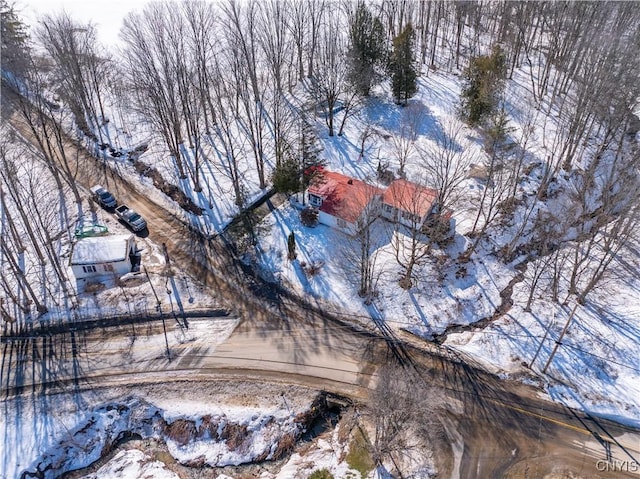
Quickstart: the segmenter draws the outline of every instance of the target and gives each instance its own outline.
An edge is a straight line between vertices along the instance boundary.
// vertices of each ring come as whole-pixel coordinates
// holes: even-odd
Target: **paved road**
[[[402,360],[405,366],[418,368],[425,379],[444,389],[459,411],[449,417],[460,438],[452,456],[459,460],[441,459],[440,471],[456,471],[460,477],[543,477],[547,474],[566,474],[570,471],[581,477],[622,477],[620,473],[600,472],[597,467],[597,460],[616,458],[621,461],[640,461],[640,437],[637,432],[607,421],[584,417],[557,404],[539,399],[534,388],[500,380],[441,350],[426,352],[398,343],[395,337],[382,338],[354,330],[320,312],[323,305],[314,310],[284,293],[252,280],[231,260],[223,242],[203,240],[193,233],[173,214],[138,194],[132,184],[69,142],[66,147],[79,162],[77,181],[88,188],[98,180],[112,190],[120,199],[148,218],[150,239],[159,244],[165,243],[173,260],[199,278],[235,312],[241,323],[226,341],[215,347],[197,340],[180,342],[181,329],[170,323],[166,345],[159,335],[160,322],[143,330],[145,336],[157,339],[144,349],[141,332],[131,348],[115,343],[115,338],[131,336],[130,330],[68,332],[49,338],[43,337],[3,343],[2,387],[5,392],[26,392],[32,383],[45,384],[48,391],[71,384],[79,389],[96,384],[167,380],[172,379],[247,376],[277,381],[313,385],[366,400],[367,388],[375,383],[375,371],[379,365],[389,361]],[[3,116],[29,140],[29,135],[7,104],[3,95]]]
[[[3,393],[53,392],[147,382],[229,380],[238,379],[298,384],[348,395],[362,402],[366,402],[369,388],[376,386],[376,366],[389,357],[384,339],[332,325],[260,325],[232,317],[218,318],[190,319],[188,331],[172,320],[166,320],[166,343],[161,321],[146,324],[135,331],[135,342],[130,325],[87,331],[61,333],[55,336],[6,341],[3,345]],[[457,463],[452,457],[440,458],[440,471],[458,470],[461,477],[525,477],[525,467],[530,477],[542,477],[553,471],[572,471],[580,477],[627,477],[618,473],[608,474],[597,471],[597,461],[608,457],[621,461],[631,461],[638,457],[640,436],[636,432],[606,421],[587,419],[560,406],[526,394],[527,388],[502,381],[474,369],[408,349],[408,354],[425,379],[445,392],[453,412],[446,415],[461,438]],[[10,388],[20,383],[22,390]]]

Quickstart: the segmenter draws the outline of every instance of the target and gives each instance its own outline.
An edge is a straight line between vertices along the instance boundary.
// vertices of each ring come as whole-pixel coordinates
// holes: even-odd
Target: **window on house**
[[[310,193],[309,196],[308,194],[310,204],[317,207],[321,206],[322,202],[322,198],[319,196]]]
[[[114,270],[113,265],[109,264],[105,264],[104,266],[104,270],[108,272],[113,272]]]
[[[393,208],[392,206],[385,203],[384,205],[383,203],[383,209],[385,213],[393,213]]]
[[[338,218],[337,221],[337,225],[341,228],[347,228],[347,226],[348,226],[346,221],[340,218]]]
[[[403,210],[402,214],[402,218],[410,222],[415,223],[419,223],[420,219],[417,215],[411,213]]]
[[[94,273],[97,271],[95,265],[86,265],[88,266],[83,266],[83,271],[86,273]]]

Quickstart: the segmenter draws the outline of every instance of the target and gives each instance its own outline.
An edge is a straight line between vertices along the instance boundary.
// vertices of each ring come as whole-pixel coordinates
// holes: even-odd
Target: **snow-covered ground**
[[[578,306],[560,346],[546,372],[539,380],[552,398],[567,405],[640,427],[640,357],[638,353],[640,306],[640,281],[637,276],[624,285],[611,285],[605,291],[595,294],[585,306]],[[542,298],[535,302],[531,312],[524,311],[522,305],[526,303],[526,292],[521,284],[514,293],[516,305],[507,315],[480,331],[450,335],[446,344],[470,354],[482,363],[518,377],[529,372],[521,363],[528,363],[536,373],[543,371],[562,329],[569,318],[573,305],[564,308]],[[548,327],[551,331],[545,336]]]
[[[135,479],[147,477],[157,479],[179,479],[178,475],[167,468],[166,464],[156,460],[138,449],[120,450],[113,458],[95,472],[84,476],[84,479]]]
[[[463,186],[463,198],[454,214],[457,224],[454,244],[444,250],[435,250],[430,260],[416,269],[417,283],[408,291],[397,285],[402,269],[395,260],[392,246],[394,233],[387,223],[379,219],[374,236],[381,246],[377,249],[378,295],[369,307],[358,296],[358,275],[344,253],[356,247],[355,240],[321,224],[312,229],[301,224],[297,210],[286,203],[263,222],[266,230],[252,258],[263,270],[267,277],[310,297],[328,302],[341,312],[365,322],[380,318],[392,327],[404,329],[428,338],[444,332],[448,326],[469,324],[492,316],[501,302],[500,292],[519,274],[513,265],[507,265],[497,258],[493,248],[481,244],[461,273],[456,259],[469,243],[464,234],[470,230],[475,212],[472,207],[484,187],[480,181],[468,177]],[[573,306],[562,307],[537,294],[530,313],[524,310],[528,294],[528,283],[515,281],[512,310],[484,329],[449,335],[444,344],[469,354],[492,371],[542,384],[551,398],[595,414],[605,415],[630,424],[640,425],[640,359],[637,352],[640,339],[640,280],[627,272],[622,280],[613,279],[577,309],[561,347],[543,376],[541,372]],[[399,168],[389,136],[397,133],[402,109],[394,104],[384,85],[347,124],[343,137],[322,136],[323,154],[330,169],[375,182],[377,161],[386,161],[392,169]],[[413,102],[422,113],[423,127],[415,144],[424,149],[440,133],[438,129],[457,122],[451,108],[459,93],[459,78],[432,72],[420,80],[420,92]],[[513,100],[512,119],[516,137],[530,118],[533,126],[526,161],[530,164],[540,161],[545,155],[544,141],[553,136],[555,123],[528,114],[526,79],[521,71],[509,87],[508,98]],[[463,128],[465,147],[481,162],[485,156],[473,131]],[[364,157],[360,158],[359,135],[368,124],[378,132],[369,142]],[[414,155],[406,165],[408,179],[421,180],[419,158]],[[291,231],[296,237],[298,260],[287,260],[287,236]],[[560,215],[564,204],[559,199],[546,205]],[[638,258],[622,258],[638,271]],[[522,187],[525,193],[536,185],[529,180]],[[493,234],[492,241],[499,246],[505,240]],[[615,262],[611,270],[622,271],[622,262]],[[308,274],[310,264],[319,266],[313,274]],[[323,132],[323,123],[317,122],[317,128]],[[513,228],[520,227],[516,218]],[[533,368],[528,367],[536,356]]]
[[[259,476],[264,479],[287,479],[301,477],[307,477],[315,471],[326,469],[336,478],[355,478],[360,476],[359,472],[351,469],[345,460],[345,456],[348,450],[348,445],[341,441],[339,437],[341,433],[339,425],[335,430],[326,433],[301,447],[301,451],[295,452],[275,471],[264,469]],[[84,476],[83,479],[137,479],[145,477],[150,477],[164,479],[176,479],[180,476],[169,469],[167,465],[154,459],[138,449],[129,449],[120,451],[111,459],[94,473]],[[235,476],[223,473],[211,476],[219,479],[230,479]]]
[[[247,393],[250,389],[225,389],[224,383],[208,386],[197,383],[170,382],[155,386],[140,385],[125,389],[117,387],[98,387],[94,390],[72,390],[59,394],[27,394],[2,400],[3,415],[0,419],[0,478],[9,479],[19,476],[22,470],[34,468],[38,462],[57,464],[66,461],[66,468],[84,467],[101,457],[102,449],[107,442],[116,440],[118,434],[129,426],[145,427],[139,420],[146,413],[150,419],[161,409],[165,419],[169,420],[178,416],[180,411],[186,414],[194,414],[196,398],[201,406],[213,413],[218,411],[216,404],[223,404],[222,398],[231,398],[231,404],[252,407],[255,412],[262,404],[261,400],[269,396],[257,388],[252,395]],[[113,351],[126,351],[128,361],[133,364],[157,361],[158,355],[163,355],[166,340],[164,334],[138,335],[134,342],[124,338],[122,344],[112,341],[103,343],[100,366],[96,365],[96,371],[110,371],[110,358],[118,356]],[[239,321],[223,318],[214,322],[207,320],[192,320],[187,331],[177,327],[168,337],[169,344],[197,339],[213,350],[231,334]],[[185,390],[189,390],[192,401],[182,400],[177,402],[175,398],[183,396]],[[231,408],[224,413],[235,419],[238,410]],[[291,398],[296,407],[304,403]]]
[[[468,178],[463,184],[462,198],[453,214],[458,225],[454,244],[445,250],[437,250],[431,259],[416,269],[417,283],[408,292],[397,285],[401,270],[391,248],[394,234],[382,220],[378,225],[378,295],[368,307],[357,294],[357,276],[344,258],[351,239],[322,225],[312,229],[302,226],[295,209],[286,204],[264,220],[265,232],[252,256],[267,277],[310,297],[315,297],[366,324],[373,318],[426,337],[441,334],[451,325],[466,325],[491,316],[501,302],[500,293],[517,274],[514,265],[501,263],[492,247],[482,244],[462,270],[455,258],[466,248],[482,183]],[[578,306],[562,343],[545,374],[541,373],[574,305],[560,306],[546,297],[537,296],[529,312],[524,310],[528,294],[526,281],[515,284],[510,311],[483,329],[449,334],[444,344],[473,357],[492,371],[542,385],[550,397],[571,406],[640,426],[640,308],[640,267],[637,256],[623,258],[637,274],[614,279],[590,296],[584,306]],[[15,443],[15,454],[2,450],[2,477],[15,477],[20,471],[33,467],[39,452],[50,451],[50,461],[62,460],[61,438],[69,439],[86,427],[95,447],[75,456],[85,464],[98,454],[110,426],[116,434],[129,417],[108,417],[107,405],[124,397],[102,391],[61,399],[46,396],[3,402],[1,447]],[[147,126],[126,115],[114,99],[106,108],[110,120],[101,134],[113,145],[126,151],[148,141],[149,148],[140,159],[157,167],[167,180],[180,186],[206,212],[200,217],[186,214],[123,159],[107,157],[110,166],[137,180],[137,189],[177,213],[206,234],[220,233],[238,211],[224,168],[213,160],[203,169],[203,192],[195,193],[190,180],[179,180],[175,166],[160,142],[152,139]],[[383,84],[347,123],[343,136],[328,137],[322,118],[316,117],[314,126],[319,134],[323,157],[330,169],[375,183],[377,164],[386,164],[395,171],[399,166],[393,138],[401,133],[400,125],[408,110],[393,104],[388,86]],[[188,305],[217,306],[186,273],[179,272],[171,279],[163,276],[164,262],[160,248],[141,238],[143,263],[150,273],[152,282],[113,288],[79,296],[81,312],[88,317],[126,312],[126,308],[151,312],[160,300],[164,312]],[[427,71],[419,80],[419,93],[411,102],[420,117],[416,147],[426,150],[434,146],[436,138],[451,132],[461,83],[458,75]],[[527,148],[526,164],[531,165],[544,161],[557,132],[553,115],[536,108],[530,98],[528,73],[520,68],[508,84],[506,102],[514,138],[522,134],[530,118],[533,128]],[[155,392],[155,397],[147,392],[145,399],[151,406],[136,409],[152,417],[157,413],[167,421],[179,418],[197,419],[207,414],[225,415],[256,429],[269,417],[277,418],[276,424],[289,424],[281,406],[269,402],[242,407],[249,414],[203,401],[171,408],[178,391]],[[130,478],[143,473],[175,478],[171,471],[133,451],[119,453],[94,477],[107,478],[130,470]],[[332,443],[318,442],[318,455],[312,459],[292,456],[280,478],[299,470],[312,471],[307,462],[323,465],[339,476],[349,476]],[[209,459],[230,453],[220,443],[197,443],[187,448],[170,443],[171,452],[185,460],[202,456]],[[457,146],[479,165],[486,159],[478,132],[464,127]],[[240,168],[249,203],[261,194],[247,154]],[[415,148],[407,160],[406,171],[408,179],[424,181],[420,157]],[[292,231],[296,234],[298,261],[287,260],[286,237]],[[301,105],[309,94],[301,84],[292,93],[291,103]],[[360,155],[362,132],[369,127],[374,133],[365,142],[364,156]],[[203,153],[214,159],[221,153],[210,143]],[[562,202],[546,205],[554,215],[562,214]],[[120,226],[107,216],[99,220],[117,232]],[[520,194],[533,188],[534,175],[522,184]],[[309,265],[317,266],[315,274],[309,274]],[[493,236],[494,244],[501,245],[501,238]],[[612,267],[622,269],[621,261],[617,260]],[[63,447],[78,447],[71,440]],[[256,447],[266,444],[256,437]]]
[[[314,391],[297,387],[283,388],[268,385],[227,382],[171,382],[160,385],[143,385],[127,388],[100,388],[90,391],[39,396],[23,396],[3,402],[3,413],[0,423],[3,449],[0,477],[6,479],[18,477],[24,471],[46,470],[44,477],[58,477],[62,472],[86,467],[98,460],[112,445],[128,433],[166,442],[169,453],[181,464],[208,464],[212,466],[247,463],[259,457],[267,458],[276,452],[279,441],[287,439],[287,435],[300,433],[299,415],[308,410],[316,396]],[[92,477],[144,477],[145,471],[159,471],[167,477],[176,477],[161,464],[150,460],[141,452],[118,453]],[[122,468],[129,471],[128,475],[112,476],[113,472]],[[175,401],[185,390],[189,391],[188,398]]]
[[[160,312],[178,314],[191,310],[204,310],[220,308],[220,303],[197,279],[192,277],[189,272],[181,269],[178,265],[172,264],[170,272],[167,267],[163,249],[148,238],[135,236],[136,244],[141,253],[141,272],[128,275],[126,280],[117,281],[102,277],[98,288],[92,287],[90,280],[76,282],[81,317],[85,319],[115,316],[124,314],[137,315],[148,313],[153,314]],[[110,213],[101,209],[97,213],[96,222],[109,228],[110,234],[127,234],[128,230]],[[56,314],[49,314],[47,318],[53,318]]]

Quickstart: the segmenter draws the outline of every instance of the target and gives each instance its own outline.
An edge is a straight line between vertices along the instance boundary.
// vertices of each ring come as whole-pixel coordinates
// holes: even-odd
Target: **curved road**
[[[613,459],[637,465],[640,460],[640,436],[636,431],[605,420],[590,418],[557,404],[541,399],[533,388],[499,379],[442,350],[428,352],[405,343],[399,343],[396,338],[357,330],[316,309],[249,280],[233,261],[221,240],[206,241],[193,233],[172,213],[136,193],[134,186],[69,141],[65,147],[79,163],[77,182],[87,188],[99,181],[148,219],[150,239],[159,244],[165,243],[173,261],[209,286],[214,294],[231,306],[241,323],[226,340],[214,346],[210,339],[184,338],[185,332],[176,324],[167,324],[169,332],[165,343],[160,321],[139,329],[137,338],[131,347],[131,326],[4,341],[3,345],[2,390],[8,395],[43,389],[52,391],[69,384],[79,388],[111,382],[115,384],[176,379],[244,376],[309,385],[366,400],[368,387],[375,385],[375,372],[380,364],[401,359],[405,367],[416,368],[426,381],[446,391],[454,410],[448,416],[459,438],[453,449],[458,460],[441,460],[440,471],[455,471],[461,477],[536,477],[568,471],[582,477],[625,477],[623,472],[600,471],[598,461]],[[34,141],[7,100],[6,88],[3,95],[3,121],[7,121],[29,141]],[[222,319],[217,318],[204,322],[190,319],[190,332],[196,326],[221,324]],[[117,342],[117,338],[129,340],[129,347]]]

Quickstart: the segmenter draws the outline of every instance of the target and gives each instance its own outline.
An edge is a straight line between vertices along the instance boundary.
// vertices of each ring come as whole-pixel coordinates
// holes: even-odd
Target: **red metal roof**
[[[434,201],[437,197],[437,191],[403,179],[396,179],[390,185],[384,193],[383,202],[396,208],[420,216],[422,219],[431,209]]]
[[[380,196],[383,194],[383,190],[359,180],[334,172],[324,170],[321,175],[313,179],[308,191],[309,193],[314,194],[323,198],[322,205],[319,210],[342,219],[350,223],[355,223],[358,218],[369,203],[376,195]]]

